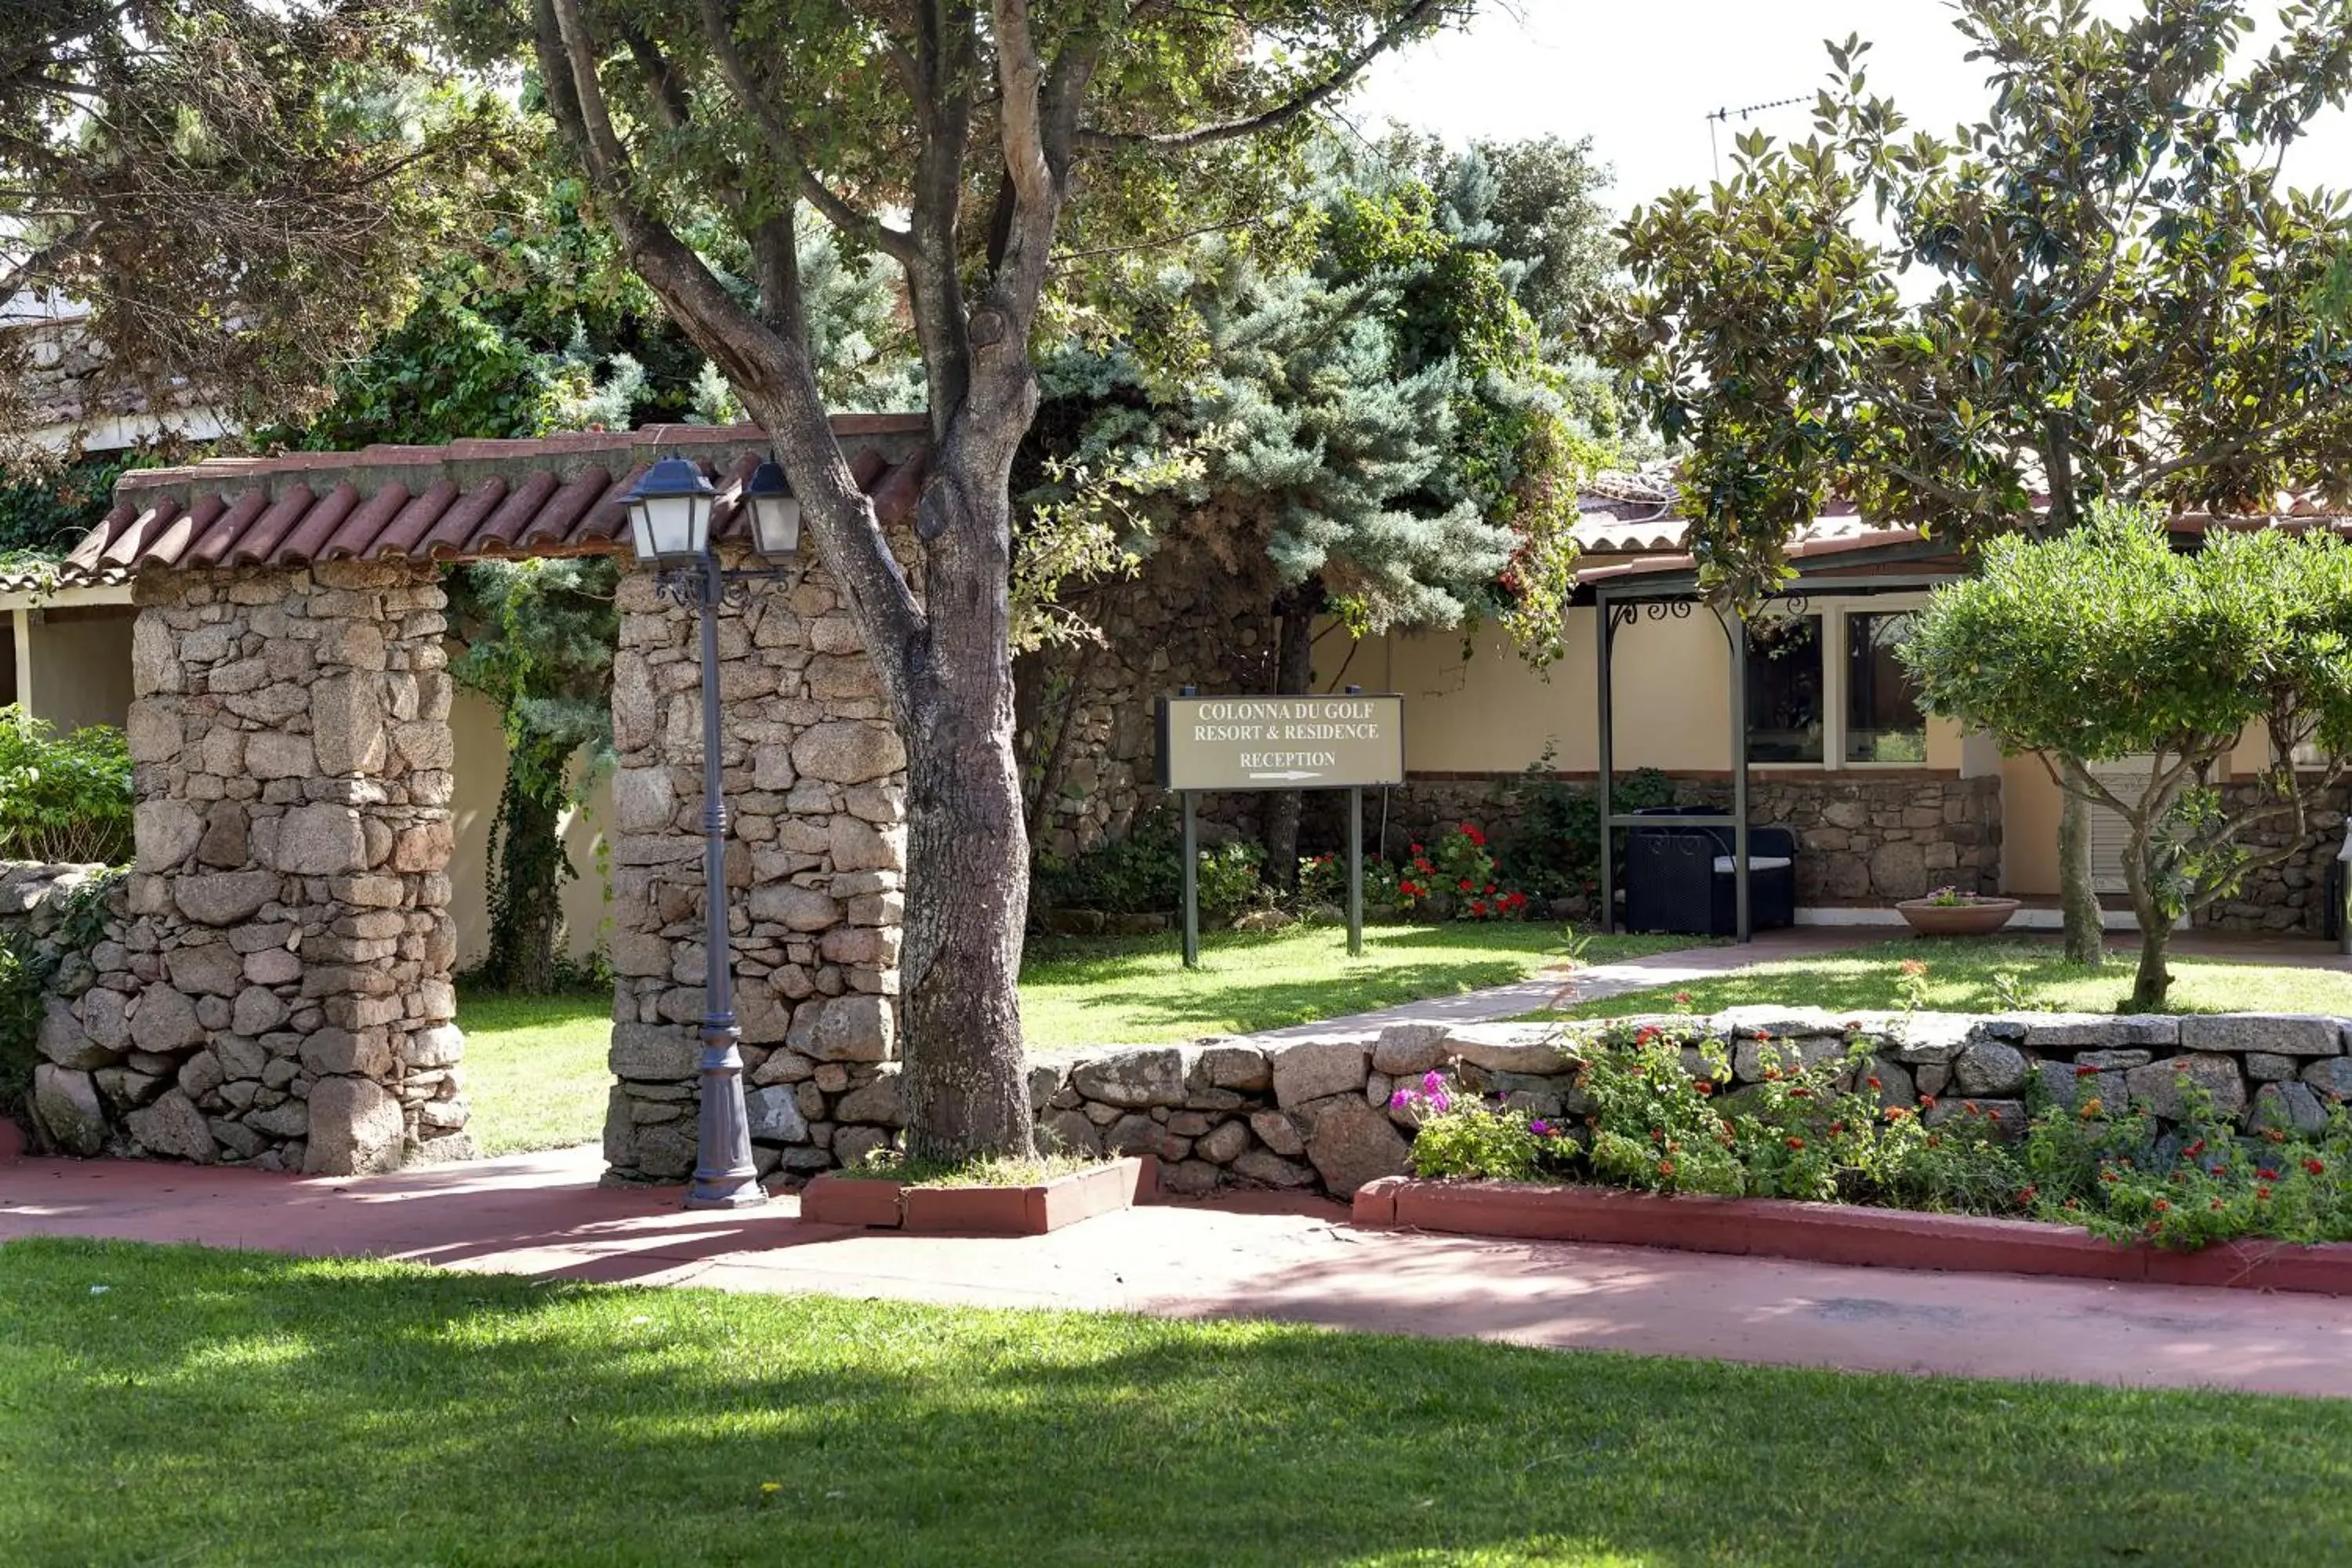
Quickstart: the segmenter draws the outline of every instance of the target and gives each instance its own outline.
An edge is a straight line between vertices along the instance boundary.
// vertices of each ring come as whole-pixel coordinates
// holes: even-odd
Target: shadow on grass
[[[1414,1000],[1512,984],[1523,978],[1523,965],[1500,960],[1473,963],[1447,963],[1383,966],[1373,973],[1275,983],[1237,972],[1229,984],[1172,990],[1164,978],[1140,978],[1124,984],[1097,980],[1089,983],[1082,994],[1059,1000],[1058,1009],[1078,1016],[1113,1017],[1156,1031],[1190,1026],[1201,1033],[1252,1033],[1367,1012]],[[1093,1037],[1108,1042],[1115,1037],[1097,1031]]]
[[[833,1300],[578,1288],[359,1265],[72,1242],[29,1242],[0,1251],[0,1560],[28,1565],[143,1562],[1163,1563],[1571,1563],[1906,1564],[2180,1560],[2217,1563],[2332,1561],[2352,1535],[2352,1408],[2326,1403],[1847,1375],[1127,1318],[974,1312]]]

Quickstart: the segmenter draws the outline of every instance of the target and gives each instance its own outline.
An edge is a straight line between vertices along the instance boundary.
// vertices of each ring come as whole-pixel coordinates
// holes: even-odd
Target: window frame
[[[1823,760],[1820,762],[1748,762],[1752,770],[1790,773],[1812,772],[1899,772],[1940,771],[1924,758],[1917,762],[1850,762],[1845,756],[1848,724],[1848,616],[1914,613],[1927,605],[1930,595],[1921,590],[1877,595],[1857,594],[1806,598],[1801,613],[1821,620],[1820,639],[1822,658]],[[1924,714],[1923,724],[1933,724]]]

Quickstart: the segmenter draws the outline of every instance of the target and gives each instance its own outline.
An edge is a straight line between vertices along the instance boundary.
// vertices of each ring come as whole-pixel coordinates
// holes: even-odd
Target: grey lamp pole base
[[[731,1005],[731,951],[725,882],[725,837],[728,826],[721,766],[721,715],[716,614],[726,587],[717,557],[706,553],[700,565],[698,595],[703,729],[704,819],[707,919],[706,1010],[700,1032],[702,1049],[698,1070],[698,1164],[685,1205],[690,1209],[737,1208],[763,1205],[768,1197],[759,1180],[750,1142],[739,1026]]]

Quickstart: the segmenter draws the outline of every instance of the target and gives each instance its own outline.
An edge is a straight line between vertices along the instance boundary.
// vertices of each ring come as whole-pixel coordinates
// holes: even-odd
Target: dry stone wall
[[[792,581],[754,584],[742,605],[720,611],[719,681],[724,706],[721,764],[731,826],[725,865],[736,995],[754,1151],[762,1174],[852,1163],[886,1142],[898,1122],[896,1006],[906,847],[904,755],[874,670],[841,598],[821,568],[812,565]],[[705,952],[700,670],[695,612],[664,599],[651,573],[628,572],[619,583],[621,626],[615,665],[612,958],[616,978],[605,1153],[613,1180],[678,1180],[693,1169]]]
[[[172,1158],[335,1174],[389,1169],[407,1159],[470,1157],[451,973],[457,938],[447,910],[452,751],[443,593],[432,566],[336,562],[292,571],[148,572],[138,583],[129,740],[137,792],[135,863],[79,994],[58,998],[42,1033],[49,1090],[36,1110],[53,1138],[68,1152]],[[79,1111],[68,1136],[61,1107]]]
[[[1885,1104],[1916,1106],[1927,1123],[1979,1113],[2011,1133],[2022,1130],[2032,1100],[2077,1109],[2095,1097],[2108,1112],[2144,1108],[2163,1126],[2180,1118],[2189,1085],[2200,1086],[2216,1110],[2255,1134],[2266,1127],[2316,1136],[2331,1106],[2352,1098],[2352,1019],[2323,1016],[2245,1014],[2178,1017],[2095,1015],[1833,1015],[1815,1008],[1748,1005],[1706,1017],[1670,1016],[1580,1026],[1415,1023],[1276,1041],[1225,1039],[1074,1054],[1036,1063],[1030,1086],[1045,1145],[1093,1153],[1156,1154],[1168,1191],[1202,1194],[1227,1184],[1318,1189],[1344,1197],[1375,1176],[1406,1171],[1412,1117],[1390,1106],[1394,1091],[1434,1069],[1535,1116],[1575,1118],[1588,1107],[1576,1085],[1580,1052],[1599,1030],[1657,1027],[1730,1043],[1728,1104],[1779,1061],[1811,1063],[1865,1046]]]

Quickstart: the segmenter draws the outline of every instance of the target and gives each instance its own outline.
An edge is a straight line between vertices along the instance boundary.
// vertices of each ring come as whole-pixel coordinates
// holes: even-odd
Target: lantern
[[[751,509],[754,548],[761,557],[779,561],[796,552],[801,521],[801,506],[779,464],[771,458],[761,463],[746,484],[742,497]]]
[[[667,566],[689,565],[705,554],[715,489],[695,464],[682,458],[667,458],[652,464],[630,493],[627,503],[634,550],[638,561]]]

